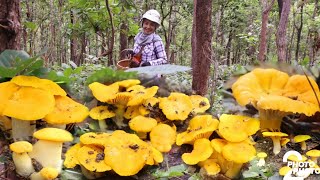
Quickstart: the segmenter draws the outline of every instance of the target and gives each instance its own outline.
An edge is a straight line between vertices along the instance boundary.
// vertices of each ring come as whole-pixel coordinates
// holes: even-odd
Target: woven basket
[[[120,70],[125,70],[131,68],[129,67],[130,63],[130,59],[124,59],[117,62],[117,69]]]

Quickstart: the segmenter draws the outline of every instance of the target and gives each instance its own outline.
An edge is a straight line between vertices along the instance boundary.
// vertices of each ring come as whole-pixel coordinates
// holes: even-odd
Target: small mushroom
[[[192,102],[193,107],[192,112],[194,114],[203,113],[210,108],[210,104],[209,100],[205,97],[198,95],[191,95],[190,98]]]
[[[142,116],[137,116],[129,121],[129,125],[130,129],[134,130],[141,139],[146,139],[147,137],[147,133],[151,131],[157,124],[157,120],[156,119]]]
[[[312,149],[314,150],[308,150],[310,151],[306,152],[306,155],[310,157],[312,161],[316,163],[317,164],[318,159],[320,156],[320,150]]]
[[[36,172],[34,173],[30,176],[30,180],[53,180],[58,177],[59,173],[57,169],[50,167],[46,167],[42,168],[40,172]]]
[[[294,137],[294,142],[296,143],[300,143],[301,146],[301,150],[306,150],[307,148],[306,142],[304,142],[311,138],[311,136],[307,135],[298,135]]]
[[[14,162],[17,174],[18,174],[24,177],[27,177],[35,171],[32,164],[32,161],[29,155],[28,156],[28,152],[31,152],[33,147],[31,146],[33,145],[26,141],[20,141],[10,144],[10,150],[13,151],[12,156],[13,162]]]
[[[197,164],[204,169],[207,174],[207,175],[212,176],[216,175],[217,174],[221,171],[219,164],[218,165],[215,159],[208,159],[199,163]]]
[[[115,113],[109,110],[108,106],[96,106],[90,110],[89,115],[92,119],[98,120],[99,126],[101,131],[103,132],[107,132],[108,127],[106,123],[106,119],[111,118],[115,116]]]
[[[264,132],[262,133],[264,137],[270,137],[272,139],[273,143],[273,152],[275,155],[279,153],[281,151],[281,147],[280,142],[281,137],[285,137],[289,135],[288,134],[280,132]]]
[[[153,147],[154,147],[161,152],[168,152],[171,150],[172,146],[175,142],[176,138],[176,130],[172,127],[166,124],[159,124],[153,128],[152,129],[150,133],[150,140]]]
[[[71,133],[65,130],[56,128],[44,128],[37,131],[33,134],[34,137],[38,139],[38,141],[34,144],[33,149],[29,154],[30,157],[35,159],[36,160],[44,167],[51,167],[55,168],[60,172],[62,168],[62,166],[63,160],[61,159],[63,142],[72,141],[73,137]]]
[[[260,167],[265,165],[265,159],[267,156],[268,155],[264,152],[260,152],[256,154],[258,155],[257,156],[259,160],[257,164],[257,166],[259,166]]]
[[[292,168],[288,166],[283,166],[285,167],[281,167],[279,170],[279,175],[284,176],[289,172]]]
[[[194,143],[193,149],[191,153],[186,153],[182,154],[182,159],[186,164],[190,165],[194,165],[202,161],[204,161],[210,157],[213,151],[213,148],[211,147],[210,140],[206,139],[207,138],[203,138],[201,139],[197,139]]]
[[[289,138],[284,138],[286,137],[280,139],[280,145],[285,148],[286,148],[286,144],[291,141],[290,140]]]

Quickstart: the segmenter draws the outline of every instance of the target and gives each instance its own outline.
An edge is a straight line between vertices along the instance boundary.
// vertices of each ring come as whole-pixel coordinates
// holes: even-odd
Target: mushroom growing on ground
[[[141,139],[146,139],[147,137],[147,133],[151,131],[157,124],[157,120],[156,120],[152,118],[141,116],[136,116],[136,117],[132,119],[129,121],[129,125],[130,129],[134,130]]]
[[[257,153],[257,158],[258,156],[259,160],[257,164],[257,166],[261,166],[260,167],[265,165],[265,159],[267,156],[268,155],[264,152],[261,152]]]
[[[303,75],[294,75],[290,77],[286,73],[273,69],[265,69],[257,68],[252,71],[240,77],[232,86],[233,95],[239,104],[243,106],[250,104],[254,106],[259,112],[259,118],[261,122],[261,130],[280,131],[280,127],[282,120],[286,115],[298,113],[303,114],[307,116],[311,116],[319,110],[317,99],[320,95],[319,89],[315,81],[310,76],[307,80],[307,77]]]
[[[161,152],[169,152],[171,149],[176,140],[176,132],[175,128],[168,126],[170,125],[164,124],[158,124],[154,127],[153,127],[150,133],[150,140],[153,147],[154,147]]]
[[[213,151],[213,149],[211,146],[210,140],[209,140],[205,138],[201,138],[203,139],[198,139],[194,142],[193,149],[191,153],[185,153],[182,155],[182,159],[186,164],[190,165],[194,165],[202,161],[204,161],[210,157]]]
[[[280,132],[264,132],[262,133],[264,137],[270,137],[272,139],[273,143],[273,152],[275,155],[279,153],[281,151],[281,147],[280,142],[281,137],[285,137],[289,135],[288,134]]]
[[[56,128],[44,128],[37,131],[33,134],[34,137],[38,139],[38,141],[34,144],[33,149],[29,154],[30,157],[35,159],[37,161],[44,167],[51,167],[56,168],[60,173],[62,166],[63,160],[61,159],[62,151],[62,146],[63,142],[72,141],[73,137],[71,133],[65,130]]]
[[[306,155],[310,157],[312,161],[316,163],[317,164],[318,163],[318,159],[320,156],[320,150],[312,149],[314,150],[309,150],[307,153],[306,151]]]
[[[296,143],[300,143],[301,145],[301,150],[306,150],[307,148],[306,142],[304,142],[311,138],[311,136],[307,135],[298,135],[294,137],[294,142]]]
[[[30,176],[30,180],[53,180],[58,177],[59,173],[57,169],[50,167],[46,167],[42,168],[40,172],[36,172],[34,173]]]
[[[13,151],[12,156],[13,161],[15,165],[15,169],[17,173],[18,174],[24,177],[27,177],[35,171],[34,167],[33,169],[32,161],[29,155],[28,156],[28,152],[31,152],[33,147],[32,148],[32,144],[26,141],[20,141],[10,144],[10,150]]]
[[[89,115],[92,119],[98,120],[100,129],[103,132],[107,132],[108,126],[106,123],[106,119],[111,118],[115,116],[115,113],[109,110],[108,106],[96,106],[90,110]]]

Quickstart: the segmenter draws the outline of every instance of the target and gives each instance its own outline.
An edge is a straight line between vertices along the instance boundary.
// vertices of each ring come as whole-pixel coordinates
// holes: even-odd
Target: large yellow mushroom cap
[[[190,120],[189,125],[186,131],[178,134],[177,136],[176,143],[177,145],[188,144],[193,144],[196,139],[205,138],[209,138],[212,133],[218,128],[219,122],[216,118],[215,120],[211,115],[197,115]]]
[[[166,124],[159,124],[153,128],[150,133],[150,139],[153,147],[154,147],[161,152],[168,152],[171,150],[172,146],[175,142],[176,138],[176,133],[175,129]]]
[[[229,161],[232,161],[239,164],[245,163],[251,160],[255,157],[256,153],[254,146],[243,141],[244,142],[231,143],[231,142],[226,145],[222,148],[222,153],[223,157]]]
[[[131,129],[137,132],[150,132],[157,124],[157,120],[156,120],[153,118],[146,117],[142,116],[137,116],[135,117],[129,121],[129,125],[130,129]]]
[[[10,150],[16,153],[22,153],[31,152],[33,148],[32,144],[26,141],[18,141],[16,142],[15,142],[11,144],[10,144],[9,148],[10,146]]]
[[[258,119],[240,115],[232,115],[222,114],[219,119],[220,120],[219,127],[219,132],[222,137],[227,140],[231,142],[240,142],[246,139],[250,136],[254,134],[259,130],[260,126],[260,122]]]
[[[77,123],[81,122],[86,119],[89,114],[89,111],[87,107],[77,102],[66,96],[55,96],[55,106],[54,110],[45,116],[44,120],[49,123],[52,124],[62,124]]]
[[[194,148],[192,152],[190,153],[185,153],[182,155],[182,159],[186,164],[190,165],[194,165],[209,158],[211,155],[213,151],[213,148],[212,148],[209,140],[205,138],[201,138],[203,139],[197,139],[194,143]]]
[[[169,97],[165,98],[160,98],[159,107],[163,112],[169,120],[185,120],[193,109],[192,101],[191,101],[190,97],[182,93],[171,93]]]
[[[6,105],[8,101],[20,87],[16,85],[16,84],[9,81],[10,82],[6,82],[0,83],[0,113],[1,115],[3,111],[6,107]]]
[[[101,102],[107,102],[115,98],[116,97],[116,93],[118,93],[119,89],[119,85],[116,83],[112,84],[108,86],[105,85],[101,83],[96,82],[89,84],[89,87],[91,90],[94,97]]]
[[[120,130],[115,130],[110,137],[106,139],[104,154],[105,154],[105,163],[111,167],[116,173],[122,176],[129,176],[134,175],[140,171],[144,166],[149,158],[152,154],[152,150],[148,144],[140,139],[136,134],[130,134]]]
[[[63,142],[72,141],[73,139],[73,137],[71,133],[65,130],[56,128],[43,128],[33,133],[33,136],[38,139],[43,140],[59,142]]]
[[[53,95],[48,91],[32,87],[21,87],[13,93],[5,102],[6,102],[4,107],[3,108],[3,115],[16,118],[22,120],[37,120],[42,118],[54,110],[55,100]]]
[[[106,171],[111,170],[111,167],[106,164],[104,160],[104,152],[102,148],[91,145],[85,145],[78,150],[77,155],[78,160],[81,165],[85,167],[88,171],[102,172]]]
[[[74,145],[68,149],[65,155],[64,166],[67,168],[74,168],[78,163],[79,165],[78,157],[77,159],[77,154],[78,150],[83,146],[79,143],[78,143]]]
[[[19,75],[21,76],[16,76],[11,79],[11,83],[12,82],[20,86],[27,86],[41,89],[49,92],[54,95],[66,96],[67,94],[59,85],[52,81],[47,79],[43,79],[33,76],[29,76]]]
[[[97,106],[93,108],[92,108],[89,113],[89,115],[92,119],[101,120],[102,120],[116,116],[115,115],[115,113],[109,110],[108,106]]]

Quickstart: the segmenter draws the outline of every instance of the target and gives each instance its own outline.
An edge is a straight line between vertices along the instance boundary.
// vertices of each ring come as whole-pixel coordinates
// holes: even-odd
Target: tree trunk
[[[231,45],[233,38],[233,30],[230,30],[227,43],[225,50],[226,48],[226,63],[228,66],[231,65]]]
[[[315,58],[315,51],[316,53],[314,46],[315,48],[314,44],[315,44],[314,38],[316,34],[317,35],[316,31],[313,30],[309,28],[307,38],[308,50],[309,60],[310,58],[309,64],[312,65],[314,64]],[[318,0],[315,0],[314,5],[314,10],[312,15],[312,19],[314,20],[317,14],[318,8]]]
[[[274,0],[268,5],[268,0],[262,0],[262,4],[263,8],[262,17],[261,29],[260,36],[260,42],[259,47],[258,60],[261,62],[266,60],[266,56],[267,40],[267,36],[268,30],[267,25],[269,17],[269,13],[274,3]]]
[[[289,3],[292,1],[288,0],[283,0],[281,16],[277,31],[276,40],[277,47],[278,61],[281,62],[285,62],[286,60],[286,35],[287,25],[290,9],[291,4]]]
[[[193,72],[192,70],[193,75],[192,88],[197,94],[201,95],[205,95],[208,90],[208,82],[210,67],[212,56],[212,50],[211,46],[212,38],[212,20],[211,22],[212,16],[212,0],[194,0],[194,18],[192,34],[192,64]]]
[[[110,8],[109,3],[109,1],[107,0],[105,2],[109,17],[111,28],[111,35],[109,41],[107,55],[108,53],[108,66],[112,65],[113,63],[113,51],[115,36],[115,29],[113,21],[113,15]]]
[[[80,65],[75,62],[78,62],[77,50],[78,48],[78,41],[76,36],[74,32],[74,30],[71,34],[70,45],[70,59],[78,65]],[[73,13],[71,9],[70,14],[70,18],[71,24],[74,24],[75,22],[75,18]]]
[[[298,28],[297,26],[297,41],[296,45],[295,58],[296,62],[298,62],[299,56],[300,45],[301,37],[302,30],[303,24],[303,6],[304,8],[303,4],[300,8],[300,23]]]
[[[21,33],[20,14],[20,1],[18,0],[0,0],[0,43],[0,53],[6,49],[16,49],[16,50],[20,49],[20,37]]]
[[[120,51],[119,56],[120,58],[118,59],[124,59],[126,58],[126,54],[124,50],[128,48],[128,35],[127,33],[129,29],[128,30],[128,26],[127,23],[123,21],[120,26],[120,35],[119,40],[120,38]]]

